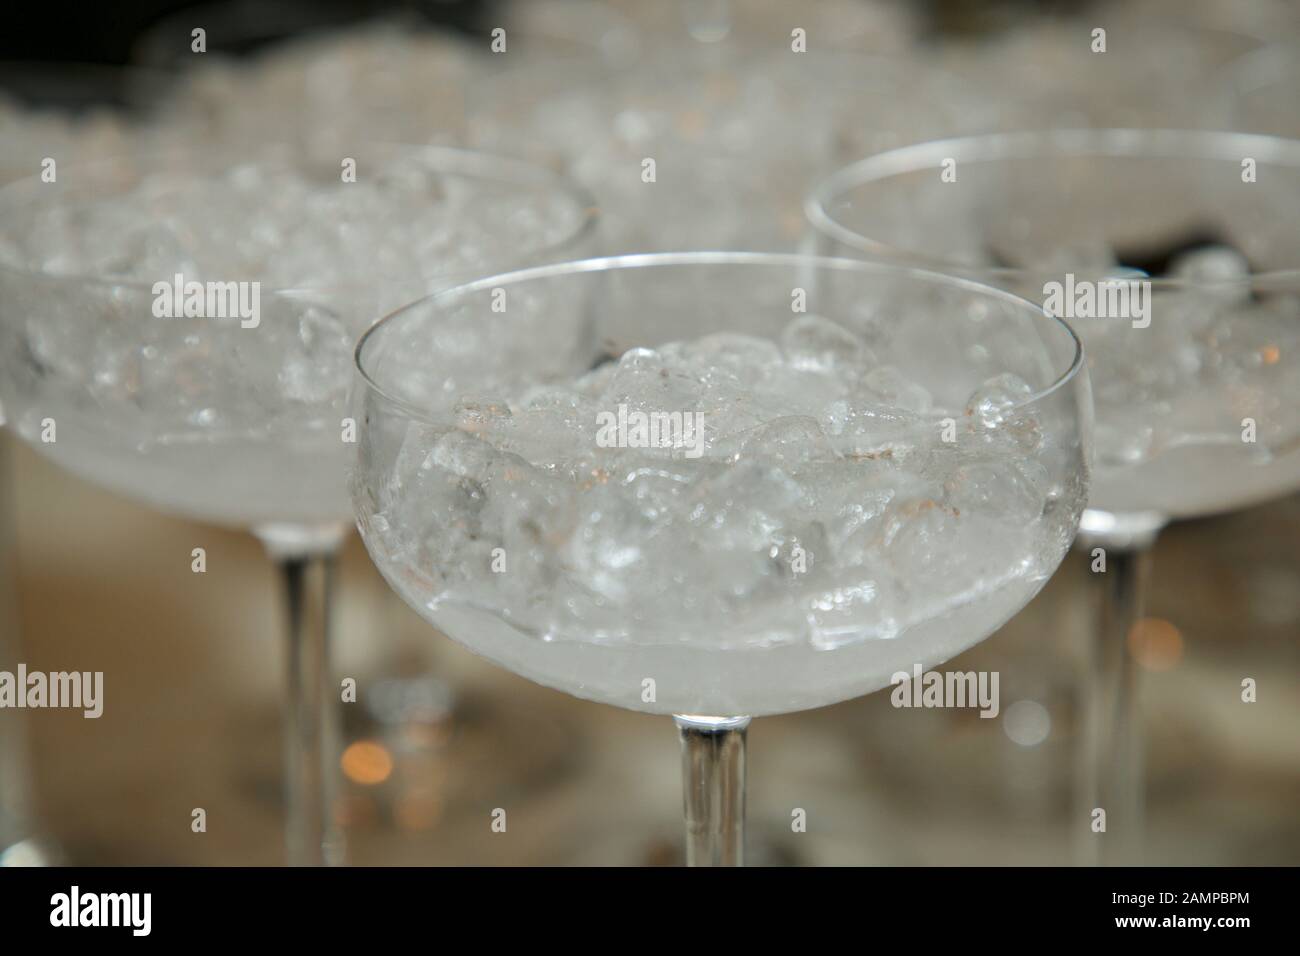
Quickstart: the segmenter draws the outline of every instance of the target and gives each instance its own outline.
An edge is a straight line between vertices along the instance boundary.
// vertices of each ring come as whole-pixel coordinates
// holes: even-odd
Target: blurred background
[[[601,199],[609,249],[741,244],[796,248],[804,232],[798,201],[820,173],[878,148],[981,129],[1058,125],[1193,126],[1300,135],[1300,4],[1281,2],[979,3],[957,2],[602,2],[236,3],[197,5],[159,2],[27,7],[27,23],[0,38],[0,180],[31,174],[54,148],[86,157],[129,147],[132,117],[147,114],[226,144],[274,135],[459,143],[525,154],[571,171]],[[66,862],[90,864],[275,864],[281,861],[280,593],[252,536],[171,518],[81,482],[1,432],[0,668],[22,659],[33,670],[103,670],[110,705],[98,721],[67,711],[0,711],[0,796],[10,829],[44,833]],[[516,678],[436,634],[387,589],[353,535],[340,562],[336,676],[355,677],[366,693],[345,711],[341,818],[355,864],[670,864],[680,862],[681,798],[677,739],[665,720],[581,701]],[[1069,863],[1080,835],[1075,799],[1080,677],[1094,609],[1081,555],[1072,555],[1047,588],[1003,630],[947,667],[1001,672],[1001,713],[894,710],[886,693],[806,713],[756,721],[750,731],[750,860],[761,865]],[[1298,864],[1300,848],[1300,494],[1246,511],[1172,525],[1156,543],[1150,604],[1128,647],[1141,669],[1148,786],[1146,862],[1161,864]],[[683,208],[713,202],[719,212],[685,237],[668,214],[653,229],[607,172],[650,140],[698,159],[699,175],[676,193]],[[820,65],[796,77],[772,72],[798,26]],[[1097,24],[1122,54],[1102,62],[1088,56],[1086,39]],[[502,24],[515,46],[492,55],[491,31]],[[190,52],[191,29],[206,27],[208,54]],[[1259,703],[1241,704],[1241,681],[1258,681]],[[546,107],[596,118],[572,128]],[[207,549],[207,574],[190,572],[193,548]],[[207,833],[190,832],[192,808],[207,810]],[[508,807],[508,832],[492,832],[491,812]],[[790,832],[794,808],[808,812],[807,833]],[[726,155],[751,159],[739,183]]]

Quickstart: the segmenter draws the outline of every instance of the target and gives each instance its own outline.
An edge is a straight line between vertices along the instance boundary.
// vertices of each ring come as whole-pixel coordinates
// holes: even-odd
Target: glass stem
[[[1110,549],[1106,555],[1106,572],[1093,574],[1100,592],[1100,609],[1091,657],[1091,672],[1087,681],[1085,705],[1085,747],[1083,776],[1089,825],[1086,862],[1111,865],[1136,862],[1142,858],[1144,786],[1142,727],[1138,693],[1138,669],[1129,638],[1144,612],[1146,585],[1150,564],[1150,548],[1148,544],[1128,549]],[[1105,833],[1093,832],[1093,814],[1098,807],[1105,811]]]
[[[678,715],[673,718],[678,726],[682,748],[687,857],[687,866],[742,866],[744,861],[745,783],[746,732],[750,717],[725,718]]]
[[[335,800],[338,753],[338,709],[330,667],[331,602],[335,560],[333,551],[310,554],[274,556],[282,577],[287,603],[287,613],[286,784],[286,839],[287,863],[292,866],[342,865],[346,849],[332,812]]]

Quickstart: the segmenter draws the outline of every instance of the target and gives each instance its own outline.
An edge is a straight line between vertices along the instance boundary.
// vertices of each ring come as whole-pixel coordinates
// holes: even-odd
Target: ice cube
[[[560,558],[571,571],[573,580],[607,601],[622,602],[634,591],[643,563],[644,542],[648,532],[644,518],[633,504],[608,485],[598,485],[584,494],[576,526],[561,546]],[[653,569],[663,574],[664,568]]]
[[[893,366],[885,365],[874,368],[863,377],[862,383],[872,397],[883,404],[919,413],[927,412],[931,408],[932,400],[929,391],[909,377],[901,370]]]
[[[460,430],[479,436],[496,430],[512,421],[512,413],[507,402],[503,399],[484,398],[462,399],[453,406],[453,415],[457,426]]]
[[[504,573],[517,594],[532,595],[553,584],[562,570],[558,553],[574,534],[578,519],[577,500],[580,493],[569,481],[533,467],[516,456],[504,455],[495,459],[489,467],[485,487],[487,491],[486,503],[480,515],[480,526],[492,549],[500,548],[499,557],[504,559]]]
[[[603,396],[611,408],[617,404],[627,404],[630,408],[647,411],[660,411],[685,410],[683,406],[693,398],[688,382],[675,381],[684,377],[680,365],[675,363],[671,366],[659,352],[653,349],[637,347],[627,350],[621,357]]]
[[[774,464],[788,469],[813,461],[830,461],[839,457],[816,420],[806,416],[787,416],[770,421],[745,433],[739,453],[743,459]]]
[[[1042,470],[1026,471],[1014,457],[1003,460],[976,462],[961,465],[952,472],[944,483],[946,503],[958,517],[963,513],[1019,524],[1027,523],[1041,516],[1046,500],[1045,475]]]
[[[1006,372],[988,379],[973,392],[966,405],[966,414],[973,417],[978,425],[990,429],[998,427],[1008,420],[1015,406],[1032,396],[1034,390],[1027,382],[1012,373]]]
[[[861,640],[879,639],[886,640],[898,637],[902,625],[895,611],[891,584],[886,574],[878,571],[874,576],[864,578],[860,576],[854,583],[841,585],[815,593],[807,601],[807,618],[810,642],[819,649],[828,650]]]
[[[827,372],[875,364],[874,358],[860,339],[846,328],[826,318],[813,314],[805,314],[792,321],[781,333],[781,346],[789,363],[796,369],[815,372]]]
[[[711,384],[708,379],[709,373],[725,372],[732,383],[749,388],[753,388],[771,377],[783,363],[783,356],[779,347],[771,340],[738,333],[714,333],[691,343],[689,353],[691,363],[703,373],[705,386]]]
[[[839,454],[861,461],[884,461],[901,462],[924,453],[935,437],[935,430],[931,423],[916,414],[899,408],[837,399],[823,411],[822,420]]]
[[[341,399],[346,392],[350,369],[352,337],[346,327],[336,316],[317,308],[308,308],[299,317],[294,332],[285,328],[273,343],[265,342],[264,347],[275,349],[282,360],[278,377],[281,395],[290,402],[323,403]]]
[[[887,463],[842,459],[838,461],[812,463],[798,470],[794,476],[803,492],[803,513],[823,528],[837,565],[842,567],[862,565],[868,561],[874,549],[873,539],[876,523],[896,496],[937,493],[937,487],[912,477]]]
[[[441,469],[455,476],[468,479],[480,485],[486,484],[492,473],[493,467],[504,454],[486,442],[461,430],[448,430],[439,436],[428,453],[422,471],[432,467]]]

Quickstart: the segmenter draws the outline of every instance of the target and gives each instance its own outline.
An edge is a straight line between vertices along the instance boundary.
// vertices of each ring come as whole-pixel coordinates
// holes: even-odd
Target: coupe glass
[[[1108,552],[1105,574],[1093,575],[1104,592],[1087,711],[1085,806],[1107,808],[1107,859],[1138,855],[1143,805],[1140,734],[1134,726],[1136,667],[1129,641],[1140,616],[1149,548],[1167,520],[1230,511],[1300,489],[1300,295],[1300,229],[1300,141],[1222,132],[1109,129],[991,135],[923,144],[872,156],[836,173],[810,196],[806,209],[826,249],[881,255],[982,278],[1041,302],[1048,311],[1065,307],[1087,348],[1096,401],[1096,465],[1080,542]],[[1099,852],[1099,841],[1088,840],[1089,855]]]
[[[1080,347],[1068,327],[1026,301],[980,284],[905,267],[790,255],[715,252],[644,255],[571,262],[484,279],[417,301],[375,324],[358,343],[360,441],[352,488],[359,529],[374,561],[391,586],[430,623],[477,653],[531,680],[589,700],[674,717],[682,739],[688,862],[699,865],[743,862],[745,730],[752,717],[818,707],[878,690],[899,673],[946,660],[991,634],[1030,600],[1066,554],[1086,500],[1090,397]]]
[[[0,276],[0,401],[15,432],[78,476],[164,511],[253,531],[279,567],[288,596],[287,742],[288,860],[296,864],[339,861],[344,849],[331,817],[336,709],[327,659],[331,565],[350,518],[345,475],[353,428],[346,411],[351,346],[370,318],[450,282],[580,246],[590,234],[593,212],[588,200],[557,177],[527,165],[474,153],[431,149],[371,147],[346,157],[355,161],[356,182],[344,182],[341,157],[287,152],[225,160],[187,152],[59,170],[57,183],[15,183],[1,193]],[[262,282],[258,318],[161,317],[178,273],[187,282],[244,283],[246,298]]]

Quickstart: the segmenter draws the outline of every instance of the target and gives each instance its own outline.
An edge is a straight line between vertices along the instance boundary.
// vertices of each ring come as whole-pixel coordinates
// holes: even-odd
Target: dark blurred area
[[[143,35],[179,15],[193,15],[198,26],[206,16],[244,25],[243,35],[233,35],[214,44],[214,48],[230,54],[247,54],[279,40],[317,30],[341,27],[375,17],[396,14],[411,16],[434,27],[468,33],[479,31],[494,7],[490,0],[430,0],[405,2],[321,0],[317,2],[222,0],[199,4],[146,0],[106,4],[25,4],[12,19],[23,21],[0,34],[0,59],[13,60],[119,64],[131,63],[136,44]]]

